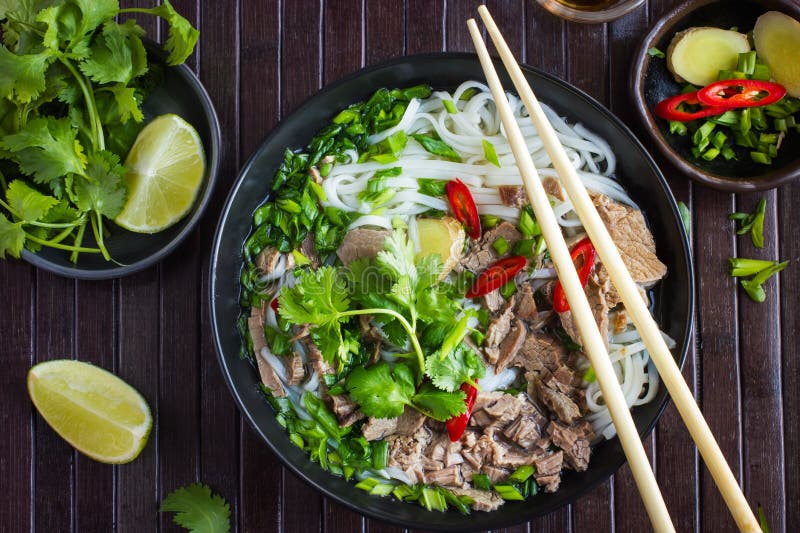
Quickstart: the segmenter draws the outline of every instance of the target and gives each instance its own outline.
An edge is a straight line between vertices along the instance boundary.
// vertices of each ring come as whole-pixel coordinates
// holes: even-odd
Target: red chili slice
[[[455,218],[461,222],[466,228],[468,235],[473,239],[479,239],[481,236],[481,229],[480,220],[475,202],[467,186],[457,178],[450,181],[446,184],[445,190],[452,208]]]
[[[279,301],[278,297],[276,297],[270,302],[270,306],[276,314],[279,313]]]
[[[571,257],[574,264],[578,258],[583,257],[583,264],[578,272],[579,279],[583,288],[587,284],[589,276],[593,269],[596,256],[596,250],[588,237],[577,243],[571,252]],[[568,311],[570,307],[565,296],[561,282],[557,281],[553,294],[553,308],[556,312],[561,313]]]
[[[480,274],[466,294],[466,298],[475,298],[489,293],[502,286],[510,280],[521,270],[526,266],[526,258],[522,256],[509,256],[498,261],[490,266]]]
[[[459,440],[464,433],[473,409],[477,393],[477,389],[473,386],[467,383],[463,383],[460,388],[466,393],[465,401],[467,408],[466,412],[460,415],[455,416],[449,419],[446,423],[448,434],[451,442],[455,442]]]
[[[696,105],[700,104],[697,91],[692,93],[680,94],[666,99],[658,103],[655,108],[655,113],[663,119],[672,121],[687,122],[710,116],[720,115],[732,108],[730,107],[718,106],[704,107],[694,112],[689,112],[678,110],[680,104]]]
[[[739,108],[769,105],[778,101],[786,95],[786,88],[780,84],[766,81],[742,79],[732,79],[715,82],[697,91],[697,98],[701,104],[709,106],[724,106],[730,108]],[[761,96],[764,92],[766,95]]]

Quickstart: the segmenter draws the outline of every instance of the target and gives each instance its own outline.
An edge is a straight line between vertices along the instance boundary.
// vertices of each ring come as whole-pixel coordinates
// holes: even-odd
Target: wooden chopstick
[[[658,326],[647,308],[606,227],[595,208],[592,201],[525,77],[486,7],[481,5],[478,10],[520,97],[523,101],[557,172],[582,223],[623,302],[642,338],[658,371],[729,509],[740,530],[754,533],[762,531],[740,487],[690,391],[661,334]]]
[[[467,23],[502,122],[529,198],[563,288],[582,339],[584,349],[590,360],[632,471],[652,524],[656,531],[663,532],[675,531],[665,504],[610,360],[608,353],[595,321],[583,288],[580,282],[568,249],[522,135],[474,18]]]

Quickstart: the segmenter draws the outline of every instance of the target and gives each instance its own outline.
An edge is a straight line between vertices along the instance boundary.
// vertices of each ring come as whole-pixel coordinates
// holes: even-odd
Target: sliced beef
[[[571,426],[566,426],[557,422],[552,422],[548,428],[548,432],[551,436],[553,444],[564,450],[564,460],[571,468],[577,471],[584,471],[588,466],[591,451],[590,444],[590,439],[595,437],[588,422],[584,420]]]
[[[473,489],[452,488],[450,489],[456,496],[466,496],[472,499],[473,503],[471,505],[472,509],[478,511],[493,511],[503,505],[504,501],[500,496],[493,492],[489,491]]]
[[[493,448],[493,464],[513,470],[524,465],[532,464],[534,457],[526,451],[506,444],[500,441],[495,441]]]
[[[507,479],[510,474],[510,470],[489,465],[484,465],[481,469],[483,473],[487,475],[493,484],[501,483]]]
[[[603,194],[593,196],[593,201],[621,255],[624,262],[635,282],[646,288],[651,286],[666,275],[667,267],[656,257],[656,248],[654,239],[647,226],[640,210],[615,202]]]
[[[545,491],[551,493],[556,491],[560,484],[560,477],[563,466],[563,451],[558,452],[546,455],[540,458],[534,460],[535,472],[534,477],[537,482]]]
[[[527,202],[526,194],[524,188],[521,186],[499,186],[498,191],[502,203],[507,206],[520,208],[524,206]]]
[[[315,238],[313,233],[309,233],[300,244],[299,250],[310,262],[310,267],[315,270],[320,267],[321,261],[315,249],[314,240]]]
[[[503,427],[516,418],[519,414],[525,401],[522,396],[515,396],[499,391],[485,393],[481,392],[477,394],[473,410],[473,414],[483,412],[489,417],[489,423],[484,426],[492,425],[498,427]]]
[[[622,333],[626,329],[628,322],[627,312],[623,309],[618,309],[615,314],[612,321],[612,330],[615,335]]]
[[[609,291],[611,287],[609,279],[601,280],[595,272],[589,278],[585,290],[586,295],[601,336],[606,346],[608,345],[608,324],[609,306],[607,302],[606,295]],[[575,323],[571,310],[559,314],[562,326],[565,331],[570,338],[577,343],[583,344],[582,338]]]
[[[421,466],[421,460],[422,452],[427,445],[430,438],[428,431],[423,427],[413,435],[405,436],[399,436],[395,435],[387,437],[387,441],[389,444],[389,455],[388,465],[403,470],[411,479],[415,483],[424,481],[424,477]]]
[[[487,329],[484,347],[484,351],[487,357],[488,362],[492,364],[496,364],[500,355],[499,346],[502,341],[506,338],[511,328],[512,319],[514,315],[514,296],[512,296],[504,311],[498,316],[491,321]]]
[[[560,339],[548,333],[537,332],[527,336],[525,341],[511,364],[518,366],[522,366],[529,372],[540,373],[544,370],[554,370],[559,367],[567,355],[567,351]]]
[[[254,353],[257,365],[262,382],[271,390],[273,395],[277,397],[284,397],[286,394],[282,384],[277,374],[270,364],[261,356],[262,349],[267,346],[262,319],[257,315],[248,318],[248,329],[253,343]]]
[[[581,414],[578,405],[567,395],[563,392],[556,390],[544,384],[537,376],[532,383],[536,398],[562,421],[566,424],[571,424],[580,418]]]
[[[505,369],[509,362],[514,358],[525,341],[526,335],[526,326],[520,319],[516,319],[508,334],[503,340],[498,347],[499,355],[497,358],[496,371],[498,373]]]
[[[496,313],[502,309],[506,302],[501,294],[499,289],[495,289],[495,290],[488,293],[482,297],[483,305],[492,313]]]
[[[282,254],[277,249],[268,246],[260,252],[256,259],[256,267],[264,274],[271,274],[275,269]]]
[[[366,416],[358,409],[358,405],[345,394],[329,396],[332,409],[341,427],[347,427]]]
[[[556,178],[550,177],[546,177],[542,182],[543,187],[548,195],[556,198],[563,201],[564,199],[563,191],[560,182]]]
[[[424,423],[426,418],[423,414],[416,410],[411,408],[406,408],[401,416],[393,419],[382,419],[371,417],[368,420],[362,427],[362,433],[365,439],[369,441],[380,439],[390,435],[398,435],[405,436],[414,434],[421,428]]]
[[[518,291],[515,293],[516,301],[515,315],[520,319],[531,325],[536,321],[538,313],[534,297],[534,292],[530,283],[526,282],[518,285]]]
[[[526,413],[521,413],[518,417],[503,430],[503,434],[509,439],[513,441],[523,448],[530,448],[542,437],[542,425],[537,417],[532,414]],[[540,417],[545,418],[540,413]]]
[[[512,248],[523,236],[516,227],[509,222],[503,221],[496,227],[484,233],[483,237],[476,243],[472,245],[468,254],[462,259],[461,264],[463,267],[475,272],[479,272],[483,270],[498,259],[499,257],[492,245],[496,241],[498,237],[503,237]]]
[[[438,470],[433,470],[425,473],[425,483],[434,484],[448,487],[461,487],[464,483],[459,466],[451,466]]]
[[[384,229],[357,228],[348,232],[340,246],[337,250],[337,254],[340,259],[345,265],[349,265],[354,260],[362,258],[374,259],[377,255],[379,251],[383,250],[386,239],[390,236],[391,231]]]
[[[369,417],[367,422],[361,428],[363,437],[369,441],[378,440],[396,433],[397,425],[397,418],[391,419]]]
[[[302,382],[305,376],[305,371],[301,357],[296,351],[286,365],[288,385],[297,385]]]

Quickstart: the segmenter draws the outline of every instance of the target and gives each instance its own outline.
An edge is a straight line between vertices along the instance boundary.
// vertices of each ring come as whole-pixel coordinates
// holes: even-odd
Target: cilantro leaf
[[[427,382],[413,398],[413,406],[433,419],[444,422],[454,416],[462,414],[466,412],[466,405],[465,401],[466,395],[463,391],[459,390],[452,392],[443,391],[436,388]]]
[[[338,269],[330,266],[324,266],[315,271],[309,270],[303,271],[294,287],[283,287],[279,299],[280,316],[292,323],[300,325],[304,324],[323,325],[340,320],[339,314],[348,310],[349,306],[349,299],[345,286],[342,282]]]
[[[192,53],[200,33],[192,26],[190,22],[177,12],[168,0],[163,0],[163,4],[148,11],[152,14],[159,16],[165,19],[169,26],[169,34],[165,44],[165,49],[170,53],[167,62],[170,65],[175,65],[183,63]]]
[[[27,185],[24,181],[18,179],[9,183],[6,193],[7,200],[13,211],[24,221],[39,221],[59,202],[56,198],[45,195]]]
[[[173,519],[175,523],[194,533],[228,533],[230,529],[230,507],[223,497],[212,493],[211,489],[206,485],[195,483],[186,487],[180,488],[172,492],[163,500],[159,509],[160,512],[175,512]]]
[[[338,360],[341,369],[349,360],[349,355],[353,350],[351,343],[346,342],[341,330],[341,323],[349,320],[349,316],[341,316],[349,309],[350,301],[339,270],[333,267],[327,266],[314,271],[305,269],[294,287],[283,287],[279,297],[279,307],[281,317],[296,325],[313,324],[312,337],[328,363]]]
[[[436,387],[451,392],[458,390],[464,382],[472,382],[484,376],[485,368],[478,354],[461,342],[450,354],[442,358],[438,352],[426,357],[426,373]]]
[[[376,264],[381,270],[391,276],[394,280],[398,280],[402,277],[407,276],[411,284],[416,284],[417,280],[417,271],[415,263],[415,253],[413,243],[408,239],[405,231],[401,229],[396,229],[392,233],[386,240],[384,244],[384,250],[378,252],[376,259]]]
[[[63,38],[70,41],[68,48],[72,57],[80,59],[88,56],[90,52],[89,44],[95,31],[102,23],[113,18],[119,11],[119,5],[118,0],[69,0],[65,7],[66,13],[62,14],[61,20],[68,20],[66,31],[62,32]],[[77,6],[81,16],[76,16],[72,6]]]
[[[86,211],[94,211],[109,218],[113,218],[117,216],[124,206],[127,194],[127,190],[123,181],[125,170],[119,163],[118,156],[108,151],[99,151],[90,155],[86,172],[93,180],[79,179],[74,182],[75,202],[79,209]]]
[[[7,253],[13,257],[19,258],[21,252],[26,238],[25,232],[22,228],[22,223],[11,223],[4,215],[0,213],[0,259],[5,259]]]
[[[399,363],[392,370],[386,362],[380,362],[368,368],[358,367],[347,376],[345,384],[351,398],[359,404],[362,411],[365,415],[379,418],[396,418],[402,414],[405,405],[411,405],[411,400],[415,391],[413,373],[406,364]]]
[[[45,90],[46,82],[45,75],[48,66],[53,58],[49,51],[45,51],[35,54],[17,55],[4,47],[0,46],[0,97],[11,99],[23,104],[29,103]]]
[[[135,78],[145,73],[147,68],[146,52],[140,38],[145,32],[133,21],[129,20],[123,26],[111,20],[104,24],[102,34],[95,38],[89,57],[80,63],[79,67],[83,73],[94,81],[102,84],[115,82],[126,84]]]
[[[36,183],[48,183],[71,173],[83,174],[87,162],[81,145],[77,139],[77,131],[73,130],[68,118],[42,117],[29,121],[26,127],[17,133],[5,136],[0,142],[0,147],[12,153],[12,157],[19,165],[24,174],[33,176]]]
[[[140,106],[140,102],[137,96],[137,92],[134,88],[128,87],[120,83],[106,88],[113,95],[119,117],[119,122],[125,124],[131,119],[138,123],[142,122],[144,117]]]

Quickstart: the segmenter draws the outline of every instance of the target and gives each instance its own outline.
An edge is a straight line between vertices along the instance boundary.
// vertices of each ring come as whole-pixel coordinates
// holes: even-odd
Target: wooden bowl
[[[800,4],[791,0],[691,0],[680,5],[659,20],[641,42],[633,61],[630,91],[638,115],[644,127],[662,153],[689,177],[712,188],[735,192],[757,191],[774,188],[800,177],[800,133],[792,132],[785,138],[778,155],[770,166],[752,163],[746,150],[737,150],[737,160],[727,161],[720,157],[710,162],[694,158],[691,152],[692,145],[690,136],[670,135],[667,121],[655,117],[653,110],[657,103],[680,92],[682,87],[667,69],[666,59],[649,56],[647,52],[653,46],[665,52],[675,34],[690,27],[709,26],[727,29],[735,26],[744,33],[752,29],[758,16],[769,10],[780,11],[800,20]]]

